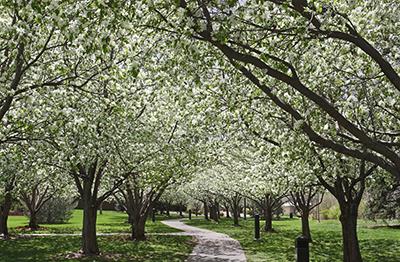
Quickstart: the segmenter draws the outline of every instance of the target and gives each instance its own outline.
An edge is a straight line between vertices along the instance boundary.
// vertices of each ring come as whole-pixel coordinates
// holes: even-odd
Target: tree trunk
[[[247,206],[246,199],[245,197],[243,201],[244,203],[243,211],[244,215],[244,220],[248,219],[247,218]]]
[[[343,262],[362,262],[362,260],[357,234],[357,222],[358,204],[352,203],[341,204],[340,207],[341,211],[340,220],[342,227],[343,249]]]
[[[38,230],[39,226],[38,227],[37,216],[37,212],[36,212],[32,210],[31,209],[29,216],[29,228],[34,231],[34,230]]]
[[[131,224],[133,223],[133,216],[129,211],[128,216],[128,223]]]
[[[147,217],[146,215],[142,216],[144,215],[140,216],[139,215],[138,219],[134,219],[134,221],[132,225],[132,239],[138,241],[142,241],[146,239],[145,232],[145,226]]]
[[[99,214],[102,215],[103,213],[103,203],[101,203],[99,207]]]
[[[183,217],[183,213],[182,208],[183,210],[181,203],[179,206],[179,216],[182,217]]]
[[[208,206],[206,202],[203,202],[204,208],[204,216],[206,220],[209,220],[209,215],[208,212],[209,214]]]
[[[215,221],[218,222],[218,217],[217,206],[213,203],[210,207],[210,218]]]
[[[239,226],[239,217],[237,212],[235,212],[233,213],[234,219],[234,226]]]
[[[312,242],[312,239],[310,231],[309,222],[309,213],[303,211],[301,215],[302,229],[302,235],[306,237],[309,241],[310,242]]]
[[[85,198],[84,203],[83,218],[82,241],[82,245],[83,253],[88,256],[97,255],[99,254],[99,249],[97,241],[96,232],[97,209],[97,207],[93,204],[91,204],[89,200]]]
[[[240,211],[236,201],[234,199],[232,207],[234,222],[234,226],[239,226],[239,213]]]
[[[272,225],[272,209],[268,204],[264,209],[265,225],[266,226],[264,228],[265,232],[273,232]]]
[[[226,207],[226,217],[229,218],[230,218],[230,214],[229,209],[230,208]]]
[[[2,234],[4,239],[9,239],[8,224],[7,225],[8,220],[9,212],[11,208],[12,202],[12,197],[10,192],[6,192],[4,199],[4,203],[3,204],[0,208],[1,208],[0,213],[0,234]]]

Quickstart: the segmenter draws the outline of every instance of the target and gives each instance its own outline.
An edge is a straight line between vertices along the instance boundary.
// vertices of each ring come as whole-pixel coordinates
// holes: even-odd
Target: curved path
[[[194,236],[197,240],[197,244],[190,255],[187,260],[189,262],[236,262],[246,262],[246,258],[240,244],[237,240],[233,239],[228,236],[224,234],[218,233],[212,231],[191,226],[185,224],[179,220],[166,220],[161,222],[171,227],[184,231],[185,232],[175,234],[189,235]]]

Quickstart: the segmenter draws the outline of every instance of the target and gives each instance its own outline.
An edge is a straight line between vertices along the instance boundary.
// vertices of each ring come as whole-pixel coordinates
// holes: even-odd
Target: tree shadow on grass
[[[0,241],[1,261],[7,262],[32,261],[184,261],[192,249],[194,244],[191,237],[183,236],[151,236],[147,241],[139,242],[135,242],[126,237],[118,236],[110,237],[98,237],[99,245],[102,252],[102,256],[94,257],[75,258],[71,259],[67,258],[69,254],[78,252],[80,248],[81,237],[46,237],[24,238],[15,239],[8,241]]]

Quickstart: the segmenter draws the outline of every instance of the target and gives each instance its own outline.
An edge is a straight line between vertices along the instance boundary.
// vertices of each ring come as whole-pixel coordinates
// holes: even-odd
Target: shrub
[[[340,215],[340,209],[338,205],[334,205],[328,209],[321,210],[321,214],[323,219],[338,219]]]
[[[52,224],[61,223],[66,223],[72,216],[72,212],[76,205],[76,201],[69,198],[59,197],[54,197],[45,203],[38,213],[37,215],[38,223]]]

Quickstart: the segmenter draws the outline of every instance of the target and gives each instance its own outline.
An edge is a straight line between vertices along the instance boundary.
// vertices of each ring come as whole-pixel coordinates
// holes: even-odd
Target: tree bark
[[[340,206],[341,211],[340,220],[342,226],[343,246],[343,262],[362,262],[362,260],[357,234],[357,222],[358,204],[352,203],[350,204],[345,204]]]
[[[131,224],[133,223],[133,215],[130,213],[128,213],[128,223]]]
[[[183,213],[182,209],[183,209],[181,204],[179,204],[179,216],[182,217],[183,217]]]
[[[102,215],[103,213],[103,202],[102,202],[99,207],[99,214]]]
[[[226,217],[229,218],[230,218],[230,215],[229,208],[227,205],[226,210]]]
[[[96,234],[97,209],[97,207],[90,202],[87,198],[84,202],[83,218],[82,241],[82,248],[84,254],[90,256],[99,254],[99,249]]]
[[[37,220],[37,212],[36,212],[33,210],[31,210],[29,216],[29,228],[33,231],[40,229],[39,228],[39,226]]]
[[[145,227],[147,216],[148,215],[138,215],[140,216],[136,219],[134,219],[132,226],[132,239],[138,241],[142,241],[146,239],[145,232]]]
[[[247,218],[247,203],[246,198],[244,198],[243,203],[244,203],[243,210],[244,216],[244,220],[248,219]]]
[[[265,231],[266,232],[273,232],[272,223],[272,208],[267,204],[264,209],[265,225],[264,229]]]
[[[7,225],[8,220],[9,212],[11,208],[12,203],[12,199],[11,192],[8,192],[7,189],[4,198],[4,202],[2,206],[1,205],[0,216],[0,234],[2,234],[4,239],[9,239],[8,224]]]
[[[214,203],[212,203],[210,207],[210,218],[216,222],[218,222],[218,218],[217,205]]]
[[[208,215],[209,211],[208,206],[206,201],[203,202],[204,208],[204,216],[206,220],[209,220],[209,213]]]
[[[234,222],[234,226],[239,226],[239,214],[240,210],[236,200],[234,200],[233,203],[232,207]]]
[[[309,222],[309,213],[304,211],[301,213],[302,231],[302,235],[306,237],[309,241],[310,242],[312,242],[312,239],[310,231]]]

